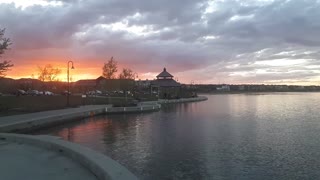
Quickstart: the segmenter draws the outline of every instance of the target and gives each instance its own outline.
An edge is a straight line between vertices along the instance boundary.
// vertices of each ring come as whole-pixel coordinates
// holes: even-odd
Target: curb
[[[59,152],[62,156],[66,156],[79,163],[86,168],[91,172],[100,180],[128,180],[126,179],[134,180],[138,178],[128,170],[117,162],[106,156],[90,149],[76,144],[65,141],[53,136],[42,135],[38,136],[14,134],[0,133],[0,141],[8,141],[29,144],[38,147],[46,149],[52,151]]]

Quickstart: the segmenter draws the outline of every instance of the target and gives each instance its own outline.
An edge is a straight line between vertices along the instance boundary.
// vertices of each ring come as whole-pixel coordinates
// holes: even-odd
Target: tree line
[[[113,59],[115,58],[111,57],[112,58],[105,63],[104,64],[102,68],[102,76],[107,79],[133,79],[133,80],[138,77],[136,72],[132,72],[134,71],[129,68],[123,68],[117,78],[116,74],[118,71],[118,62]],[[42,81],[59,81],[59,80],[58,76],[62,73],[61,69],[54,67],[50,64],[48,64],[44,66],[39,66],[37,67],[38,79]],[[5,32],[5,29],[0,29],[0,58],[2,58],[2,56],[12,43],[11,42],[9,38],[5,38],[4,36]],[[3,77],[7,74],[5,73],[10,70],[10,68],[14,66],[11,62],[12,61],[3,60],[5,61],[0,62],[0,77]]]
[[[116,79],[116,74],[118,71],[118,65],[117,60],[116,62],[112,56],[111,59],[106,63],[104,63],[102,70],[103,71],[102,76],[107,79]],[[133,79],[137,78],[137,73],[134,73],[133,70],[132,70],[128,68],[123,68],[121,72],[118,76],[118,79]]]

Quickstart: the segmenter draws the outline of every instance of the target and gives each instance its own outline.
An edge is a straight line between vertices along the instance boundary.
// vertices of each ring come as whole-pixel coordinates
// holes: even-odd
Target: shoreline
[[[165,100],[167,99],[162,99],[158,100],[158,103],[161,104],[172,104],[181,103],[196,102],[204,101],[208,100],[208,98],[204,96],[197,96],[199,97],[191,98],[187,98],[175,99]]]
[[[203,95],[212,95],[229,94],[273,94],[290,93],[320,93],[320,91],[224,91],[220,92],[198,92],[198,94]]]
[[[157,111],[161,110],[161,105],[165,104],[182,103],[204,101],[208,98],[204,96],[200,96],[195,98],[187,98],[167,100],[160,99],[159,101],[141,102],[137,107],[113,107],[110,105],[95,105],[83,106],[76,108],[72,108],[57,110],[47,111],[11,116],[0,117],[0,133],[26,133],[40,129],[57,125],[72,121],[78,120],[98,115],[106,114],[137,113]]]
[[[84,106],[76,108],[72,108],[50,111],[46,111],[42,112],[25,114],[12,116],[0,117],[0,133],[26,133],[34,131],[40,129],[57,125],[90,117],[100,115],[106,114],[121,113],[135,113],[144,112],[157,111],[161,109],[161,105],[157,104],[153,104],[151,105],[146,105],[139,107],[113,107],[110,105],[96,105]]]
[[[95,175],[97,179],[103,180],[110,179],[137,179],[137,177],[126,168],[109,157],[77,144],[66,141],[54,136],[42,135],[35,135],[15,134],[12,132],[31,132],[35,130],[60,124],[102,114],[127,113],[137,113],[153,111],[159,111],[162,104],[182,103],[202,101],[206,100],[209,98],[202,96],[195,98],[173,100],[160,100],[153,102],[142,102],[136,107],[113,107],[110,105],[98,105],[84,106],[77,108],[73,108],[29,114],[4,117],[0,117],[0,143],[10,144],[15,143],[28,145],[43,149],[47,152],[57,153],[62,157],[67,157],[80,165]],[[11,155],[8,151],[6,155],[10,156]],[[46,171],[47,169],[42,170]]]

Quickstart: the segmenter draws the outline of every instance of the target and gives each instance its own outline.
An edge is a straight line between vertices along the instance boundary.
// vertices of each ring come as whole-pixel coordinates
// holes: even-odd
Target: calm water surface
[[[318,179],[320,175],[320,93],[275,93],[271,94],[248,94],[208,95],[209,101],[164,106],[160,112],[140,114],[114,115],[98,116],[73,123],[37,132],[37,134],[50,134],[62,137],[63,139],[87,146],[107,155],[122,164],[142,179],[287,179]]]

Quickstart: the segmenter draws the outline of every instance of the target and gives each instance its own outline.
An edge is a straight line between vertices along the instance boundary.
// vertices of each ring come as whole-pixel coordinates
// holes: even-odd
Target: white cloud
[[[251,15],[242,15],[244,16],[239,15],[235,15],[230,18],[229,21],[238,21],[245,20],[249,20],[254,18],[254,14],[249,14]]]
[[[296,65],[303,65],[301,66],[305,65],[308,60],[304,59],[277,59],[273,60],[266,60],[254,62],[254,64],[259,65],[265,65],[275,67],[288,67]]]
[[[106,57],[115,56],[121,63],[134,68],[140,73],[146,76],[158,73],[163,66],[170,66],[171,72],[179,74],[179,79],[183,79],[187,82],[194,77],[200,81],[216,83],[222,80],[227,83],[258,82],[288,81],[293,82],[312,81],[312,78],[316,79],[319,74],[315,69],[319,67],[320,21],[318,21],[320,4],[317,0],[299,1],[273,0],[250,0],[246,1],[234,0],[184,0],[182,4],[180,0],[118,0],[114,1],[94,0],[87,1],[71,0],[53,1],[55,0],[18,1],[0,0],[0,27],[6,27],[8,36],[15,42],[12,49],[16,63],[28,63],[23,59],[48,54],[55,57],[67,56],[72,52],[80,61],[93,60],[97,64],[102,63]]]
[[[47,6],[61,6],[63,3],[60,1],[55,1],[49,2],[45,0],[31,0],[33,1],[25,0],[0,0],[0,5],[1,3],[3,4],[7,4],[14,3],[16,7],[20,7],[24,9],[27,7],[36,5]]]

